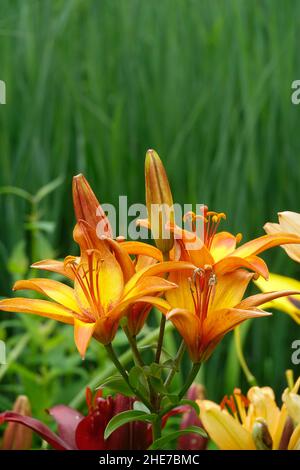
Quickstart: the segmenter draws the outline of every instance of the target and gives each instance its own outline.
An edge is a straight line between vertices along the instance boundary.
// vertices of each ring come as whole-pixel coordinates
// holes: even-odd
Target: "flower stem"
[[[257,383],[256,379],[252,373],[251,372],[247,364],[245,357],[243,353],[241,339],[240,331],[240,327],[239,326],[235,328],[234,333],[235,346],[238,359],[241,367],[250,386],[254,386],[258,384]]]
[[[201,362],[197,363],[194,363],[192,368],[186,381],[183,387],[179,393],[179,399],[181,399],[183,398],[195,379],[198,373],[201,366]]]
[[[174,362],[174,365],[172,369],[170,370],[168,375],[164,383],[165,387],[168,387],[172,381],[173,378],[177,371],[182,358],[186,348],[184,341],[182,339],[182,341],[177,352]]]
[[[159,438],[161,437],[161,427],[162,423],[161,418],[158,414],[157,417],[153,422],[152,426],[152,430],[153,442]]]
[[[123,329],[126,335],[132,350],[135,364],[141,367],[145,365],[137,346],[136,337],[132,336],[127,326],[124,326]],[[147,381],[150,392],[150,404],[151,402],[153,408],[155,408],[155,405],[157,401],[157,396],[151,384],[150,379],[148,376]]]
[[[162,350],[164,336],[166,323],[166,318],[162,313],[160,325],[160,329],[157,348],[155,359],[155,362],[159,364]],[[169,252],[165,252],[167,253],[163,253],[163,261],[168,261],[169,259]]]
[[[126,335],[132,350],[134,359],[136,364],[142,367],[144,366],[144,362],[137,347],[136,337],[132,336],[127,326],[124,326],[123,329]]]
[[[117,356],[113,348],[111,343],[107,344],[109,345],[105,345],[106,350],[108,354],[108,355],[114,364],[115,366],[122,376],[124,380],[135,395],[147,406],[149,410],[153,411],[153,408],[151,404],[138,390],[131,386],[128,375],[127,371],[124,369]]]
[[[160,325],[160,331],[158,340],[158,344],[155,358],[155,362],[159,364],[160,360],[162,349],[164,334],[165,330],[166,318],[164,315],[162,315]]]

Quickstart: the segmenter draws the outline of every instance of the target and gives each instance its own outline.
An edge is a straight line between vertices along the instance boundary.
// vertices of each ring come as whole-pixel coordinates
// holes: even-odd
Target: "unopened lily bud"
[[[252,433],[253,440],[255,444],[257,450],[272,450],[273,442],[272,438],[269,431],[267,424],[265,420],[261,418],[257,418],[253,426]]]
[[[32,440],[32,430],[24,426],[24,425],[13,422],[10,422],[7,427],[4,433],[3,439],[2,450],[27,450],[31,448]],[[13,412],[17,413],[23,416],[27,416],[31,417],[31,408],[30,403],[27,397],[23,395],[19,395],[15,403],[13,408]]]
[[[112,237],[112,230],[109,221],[98,200],[85,177],[81,173],[73,178],[73,188],[72,186],[74,208],[77,222],[82,221],[88,224],[89,227],[99,234],[104,235],[108,237]]]
[[[174,242],[173,234],[170,230],[169,224],[174,224],[174,215],[173,200],[166,172],[161,160],[157,153],[153,150],[149,149],[146,154],[145,167],[146,201],[148,215],[151,231],[157,247],[164,253],[168,253],[172,249]]]

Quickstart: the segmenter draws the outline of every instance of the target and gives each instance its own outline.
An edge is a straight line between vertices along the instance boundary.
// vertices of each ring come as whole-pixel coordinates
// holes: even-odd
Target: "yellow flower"
[[[221,450],[275,450],[279,449],[300,450],[300,397],[298,393],[300,382],[300,376],[292,390],[286,389],[283,395],[283,404],[280,409],[276,403],[273,390],[268,387],[253,387],[248,391],[247,398],[242,395],[239,389],[235,389],[233,396],[225,398],[220,405],[210,401],[205,400],[197,402],[200,408],[200,418],[210,437]]]
[[[282,290],[280,289],[289,290],[300,290],[300,282],[292,278],[287,277],[272,273],[269,274],[269,279],[267,280],[260,278],[255,281],[255,283],[262,292],[270,291]],[[300,300],[299,296],[296,297],[292,295],[290,296],[284,297],[272,300],[272,301],[262,305],[262,309],[274,308],[280,311],[284,312],[288,314],[300,325]]]
[[[279,232],[288,232],[300,236],[300,214],[293,212],[289,211],[286,211],[278,213],[279,224],[275,223],[267,223],[264,227],[265,231],[269,234],[275,234]],[[283,244],[282,246],[290,257],[294,260],[300,263],[300,245],[296,244],[294,245],[292,244],[287,246]]]

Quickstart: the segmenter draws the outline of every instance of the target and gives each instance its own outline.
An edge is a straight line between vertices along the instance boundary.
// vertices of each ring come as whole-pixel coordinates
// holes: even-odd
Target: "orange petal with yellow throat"
[[[217,277],[217,283],[215,287],[215,291],[212,292],[211,298],[211,302],[209,306],[208,317],[212,314],[214,315],[214,310],[220,310],[229,308],[234,307],[241,301],[244,295],[249,283],[253,277],[253,274],[243,269],[237,270]]]
[[[76,278],[74,287],[77,301],[83,309],[93,309],[95,317],[98,317],[100,309],[104,313],[110,310],[120,299],[123,291],[124,283],[123,274],[119,264],[114,256],[110,252],[106,254],[105,259],[102,258],[102,254],[97,250],[88,250],[83,253],[81,263],[77,270]]]
[[[268,268],[264,260],[258,257],[253,255],[246,258],[235,256],[229,256],[224,258],[219,261],[214,265],[214,269],[216,274],[221,274],[232,271],[239,268],[245,268],[257,273],[267,279],[269,274]]]
[[[268,302],[270,302],[278,298],[285,297],[293,296],[296,295],[300,295],[300,291],[292,290],[284,290],[282,291],[278,291],[265,293],[261,293],[248,297],[240,302],[237,306],[237,308],[250,308],[262,305]],[[300,296],[299,299],[300,301]]]
[[[95,323],[87,323],[77,319],[75,319],[74,324],[74,340],[77,348],[79,352],[83,359],[84,359],[87,348],[95,329]]]
[[[233,254],[234,256],[238,256],[244,258],[249,256],[256,255],[270,248],[282,245],[289,244],[300,244],[300,237],[287,233],[273,233],[275,234],[265,235],[260,237],[252,240],[242,245],[235,250]]]
[[[121,243],[121,246],[128,254],[133,255],[143,255],[151,257],[158,261],[162,261],[163,259],[161,251],[155,247],[142,242],[130,241],[125,241]]]
[[[74,208],[77,221],[83,220],[89,224],[93,229],[98,231],[98,234],[105,235],[108,237],[112,237],[112,230],[108,219],[95,195],[85,177],[81,173],[73,178],[73,196]]]
[[[19,298],[14,298],[10,299],[7,299],[0,301],[0,310],[10,312],[24,313],[33,314],[52,319],[65,323],[70,324],[74,324],[74,318],[71,311],[60,305],[55,303],[44,300],[33,299]]]
[[[167,300],[173,308],[185,309],[193,313],[195,309],[191,288],[191,273],[183,271],[175,271],[169,274],[168,280],[174,283],[177,287],[169,291],[165,294]]]
[[[171,307],[167,301],[159,297],[148,296],[144,296],[140,298],[139,297],[139,302],[147,303],[151,304],[154,307],[158,309],[161,313],[166,314],[171,310]]]
[[[142,278],[148,276],[152,276],[163,275],[163,274],[178,270],[186,270],[191,272],[196,268],[193,264],[189,262],[171,261],[166,261],[168,262],[157,263],[146,267],[140,270],[129,280],[125,286],[124,293],[126,296],[128,292],[135,287],[136,283]]]
[[[213,257],[215,262],[216,262],[227,256],[235,250],[237,241],[236,236],[228,232],[219,232],[214,235],[211,246],[210,251]]]
[[[193,362],[197,362],[200,360],[200,356],[201,334],[202,334],[200,321],[197,316],[187,310],[183,309],[175,308],[167,314],[166,318],[172,322],[185,342],[189,352],[191,358]]]
[[[124,243],[126,242],[119,243],[112,239],[106,238],[107,243],[111,248],[116,258],[117,262],[118,262],[123,273],[124,278],[124,282],[127,282],[135,273],[135,268],[134,264],[129,255],[129,254],[125,248],[124,250]]]
[[[177,286],[176,284],[165,279],[160,277],[154,276],[149,276],[141,279],[139,281],[134,288],[130,290],[124,298],[124,300],[135,298],[139,296],[143,296],[163,292],[172,289],[176,288]]]
[[[72,280],[74,280],[74,274],[72,270],[68,269],[65,265],[64,261],[60,261],[48,259],[47,260],[43,260],[35,263],[31,265],[31,268],[39,269],[60,274]],[[79,262],[79,258],[75,257],[69,257],[70,259],[72,258],[73,262]]]
[[[49,279],[42,279],[36,278],[34,279],[17,281],[13,288],[14,291],[21,290],[33,290],[49,297],[56,302],[71,310],[80,314],[80,310],[76,301],[74,290],[70,287],[57,281]]]
[[[220,310],[212,312],[210,316],[207,317],[204,323],[205,333],[205,342],[208,346],[210,342],[215,343],[222,339],[224,335],[246,320],[252,318],[258,318],[271,315],[271,313],[260,310],[253,307],[252,309],[233,308],[225,309]]]

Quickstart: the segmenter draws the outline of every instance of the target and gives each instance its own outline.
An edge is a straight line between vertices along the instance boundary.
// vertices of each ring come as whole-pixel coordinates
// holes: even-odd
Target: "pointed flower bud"
[[[168,225],[174,223],[174,212],[172,195],[169,184],[166,172],[161,160],[157,153],[153,150],[148,150],[146,154],[145,167],[146,201],[150,226],[156,245],[163,253],[167,253],[172,249],[174,242],[173,234],[170,231]]]
[[[8,425],[4,433],[3,439],[2,450],[27,450],[31,448],[32,440],[32,430],[28,428],[21,424],[14,422],[8,423]],[[31,408],[29,400],[26,396],[20,395],[17,399],[15,403],[13,408],[13,412],[17,413],[23,416],[31,416]]]
[[[80,174],[73,178],[73,196],[74,208],[77,222],[83,221],[98,234],[104,235],[108,237],[112,237],[112,229],[108,219],[99,202],[84,175]]]

